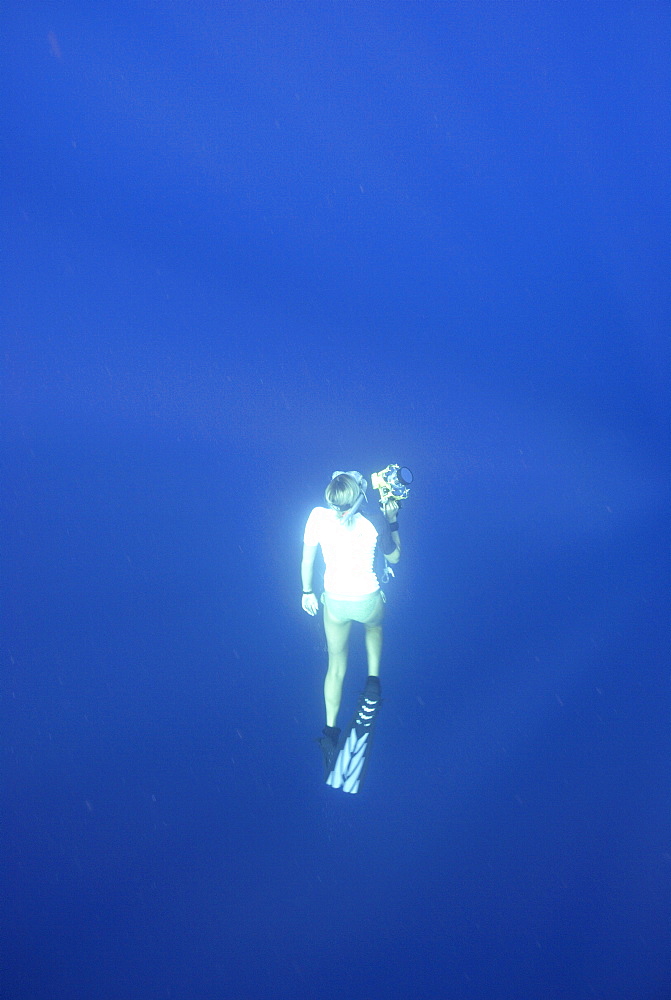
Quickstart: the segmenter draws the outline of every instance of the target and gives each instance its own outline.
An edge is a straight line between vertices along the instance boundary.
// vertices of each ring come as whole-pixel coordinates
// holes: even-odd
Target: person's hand
[[[307,594],[302,596],[302,607],[309,615],[314,616],[318,613],[319,605],[317,598],[314,594]]]
[[[388,522],[391,524],[396,521],[399,508],[398,502],[394,500],[387,500],[384,504],[384,514]]]

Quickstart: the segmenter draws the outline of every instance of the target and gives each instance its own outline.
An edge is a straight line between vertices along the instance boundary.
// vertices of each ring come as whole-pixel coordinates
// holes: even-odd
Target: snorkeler
[[[311,616],[318,614],[319,603],[313,591],[313,572],[317,547],[321,545],[325,566],[322,602],[328,653],[328,667],[324,684],[326,723],[320,743],[324,755],[325,781],[348,792],[359,791],[370,747],[375,719],[380,703],[379,677],[385,597],[375,570],[376,551],[381,550],[386,570],[393,574],[389,564],[399,563],[401,549],[397,519],[399,505],[397,497],[406,497],[412,477],[408,470],[390,465],[383,473],[374,474],[373,481],[380,494],[380,504],[383,515],[378,526],[359,511],[366,498],[367,482],[359,472],[335,472],[324,493],[328,507],[315,507],[310,514],[305,529],[301,569],[303,590],[302,607]],[[347,665],[349,637],[352,622],[363,623],[368,666],[367,684],[343,743],[339,747],[340,729],[336,726]],[[404,489],[395,492],[391,485],[400,481]]]

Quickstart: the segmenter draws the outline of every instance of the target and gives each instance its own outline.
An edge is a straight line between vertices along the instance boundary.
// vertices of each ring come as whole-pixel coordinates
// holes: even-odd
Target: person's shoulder
[[[384,526],[384,518],[380,510],[374,510],[372,511],[367,511],[365,515],[361,515],[363,519],[369,523],[376,531],[379,535]]]
[[[310,513],[309,518],[321,518],[325,515],[330,513],[330,509],[321,506],[317,506],[312,509]]]
[[[325,523],[327,516],[330,512],[328,508],[318,506],[312,509],[308,517],[307,522],[310,526],[319,525]]]
[[[376,505],[373,506],[367,505],[364,514],[365,518],[373,523],[377,523],[383,516],[382,512],[378,506]]]

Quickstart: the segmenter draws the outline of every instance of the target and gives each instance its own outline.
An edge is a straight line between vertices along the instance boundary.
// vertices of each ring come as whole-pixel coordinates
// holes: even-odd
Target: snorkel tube
[[[344,514],[343,519],[343,524],[352,518],[358,511],[362,504],[366,498],[364,493],[361,491],[354,505]]]

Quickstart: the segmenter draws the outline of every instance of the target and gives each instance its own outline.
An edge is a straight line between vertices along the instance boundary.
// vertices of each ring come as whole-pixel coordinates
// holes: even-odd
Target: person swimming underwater
[[[399,503],[393,499],[386,499],[382,505],[383,518],[377,527],[359,508],[365,499],[367,484],[360,472],[335,472],[325,491],[327,507],[315,507],[309,515],[305,529],[301,570],[303,588],[302,607],[311,616],[318,614],[319,602],[313,591],[313,573],[317,548],[321,546],[325,567],[323,596],[324,624],[328,653],[328,666],[324,683],[326,722],[320,742],[324,757],[326,780],[349,791],[358,791],[375,715],[381,699],[379,676],[383,637],[382,625],[386,600],[374,568],[376,549],[380,548],[388,564],[397,564],[400,558],[401,548],[397,518]],[[345,768],[339,777],[337,765],[340,732],[337,723],[348,660],[349,637],[353,621],[364,625],[369,678],[342,749],[349,747],[348,759],[358,766],[358,777],[352,781],[352,767]],[[358,724],[358,736],[353,740],[349,738]]]

